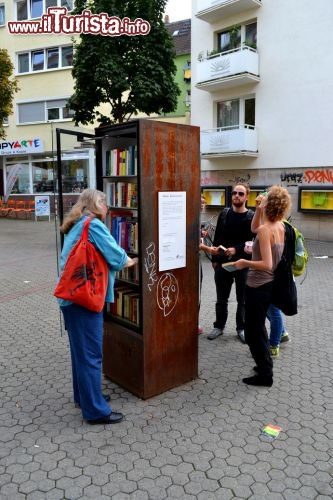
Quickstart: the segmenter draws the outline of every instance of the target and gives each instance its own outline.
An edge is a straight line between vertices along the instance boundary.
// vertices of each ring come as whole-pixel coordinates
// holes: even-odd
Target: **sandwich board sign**
[[[37,221],[37,217],[41,217],[46,216],[48,217],[50,222],[50,197],[48,196],[35,196],[35,218]]]

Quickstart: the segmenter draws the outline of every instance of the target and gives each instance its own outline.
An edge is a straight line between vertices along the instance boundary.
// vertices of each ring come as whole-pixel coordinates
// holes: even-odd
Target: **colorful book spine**
[[[105,150],[105,161],[104,176],[137,176],[137,146],[132,145],[125,149],[123,148],[115,148],[111,150]]]

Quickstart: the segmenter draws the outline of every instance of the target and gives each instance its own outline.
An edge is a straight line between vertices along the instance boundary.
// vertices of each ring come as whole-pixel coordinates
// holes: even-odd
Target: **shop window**
[[[29,170],[29,166],[26,164],[20,164],[20,168],[16,175],[16,179],[13,185],[11,192],[11,194],[25,194],[30,193]],[[7,168],[7,179],[9,175],[10,177],[11,168],[13,168],[17,165],[11,165],[13,166]]]
[[[33,193],[37,193],[54,192],[54,173],[53,164],[50,160],[50,162],[37,162],[32,164]]]
[[[79,193],[88,187],[87,176],[88,163],[84,160],[78,160],[62,160],[62,187],[64,193]]]

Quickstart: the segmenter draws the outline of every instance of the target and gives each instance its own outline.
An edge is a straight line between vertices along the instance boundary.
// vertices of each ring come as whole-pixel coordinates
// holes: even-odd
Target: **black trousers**
[[[216,311],[216,320],[214,323],[214,327],[224,330],[228,316],[228,302],[233,282],[235,282],[236,290],[237,309],[236,312],[236,330],[243,330],[245,325],[245,290],[247,270],[242,270],[231,272],[225,270],[219,265],[215,270],[215,280],[217,300],[215,309]]]
[[[273,363],[270,353],[268,336],[265,324],[266,317],[268,308],[271,302],[272,286],[272,281],[257,288],[246,286],[245,299],[245,339],[258,369],[258,374],[265,377],[272,377],[273,373]]]

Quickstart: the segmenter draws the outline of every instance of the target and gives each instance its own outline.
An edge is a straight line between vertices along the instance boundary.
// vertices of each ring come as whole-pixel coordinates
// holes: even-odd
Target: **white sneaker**
[[[212,340],[216,339],[219,336],[223,335],[223,330],[218,328],[213,328],[213,330],[207,335],[207,339]]]
[[[243,344],[246,344],[245,338],[245,334],[244,330],[237,330],[237,335],[239,339],[240,339]]]

